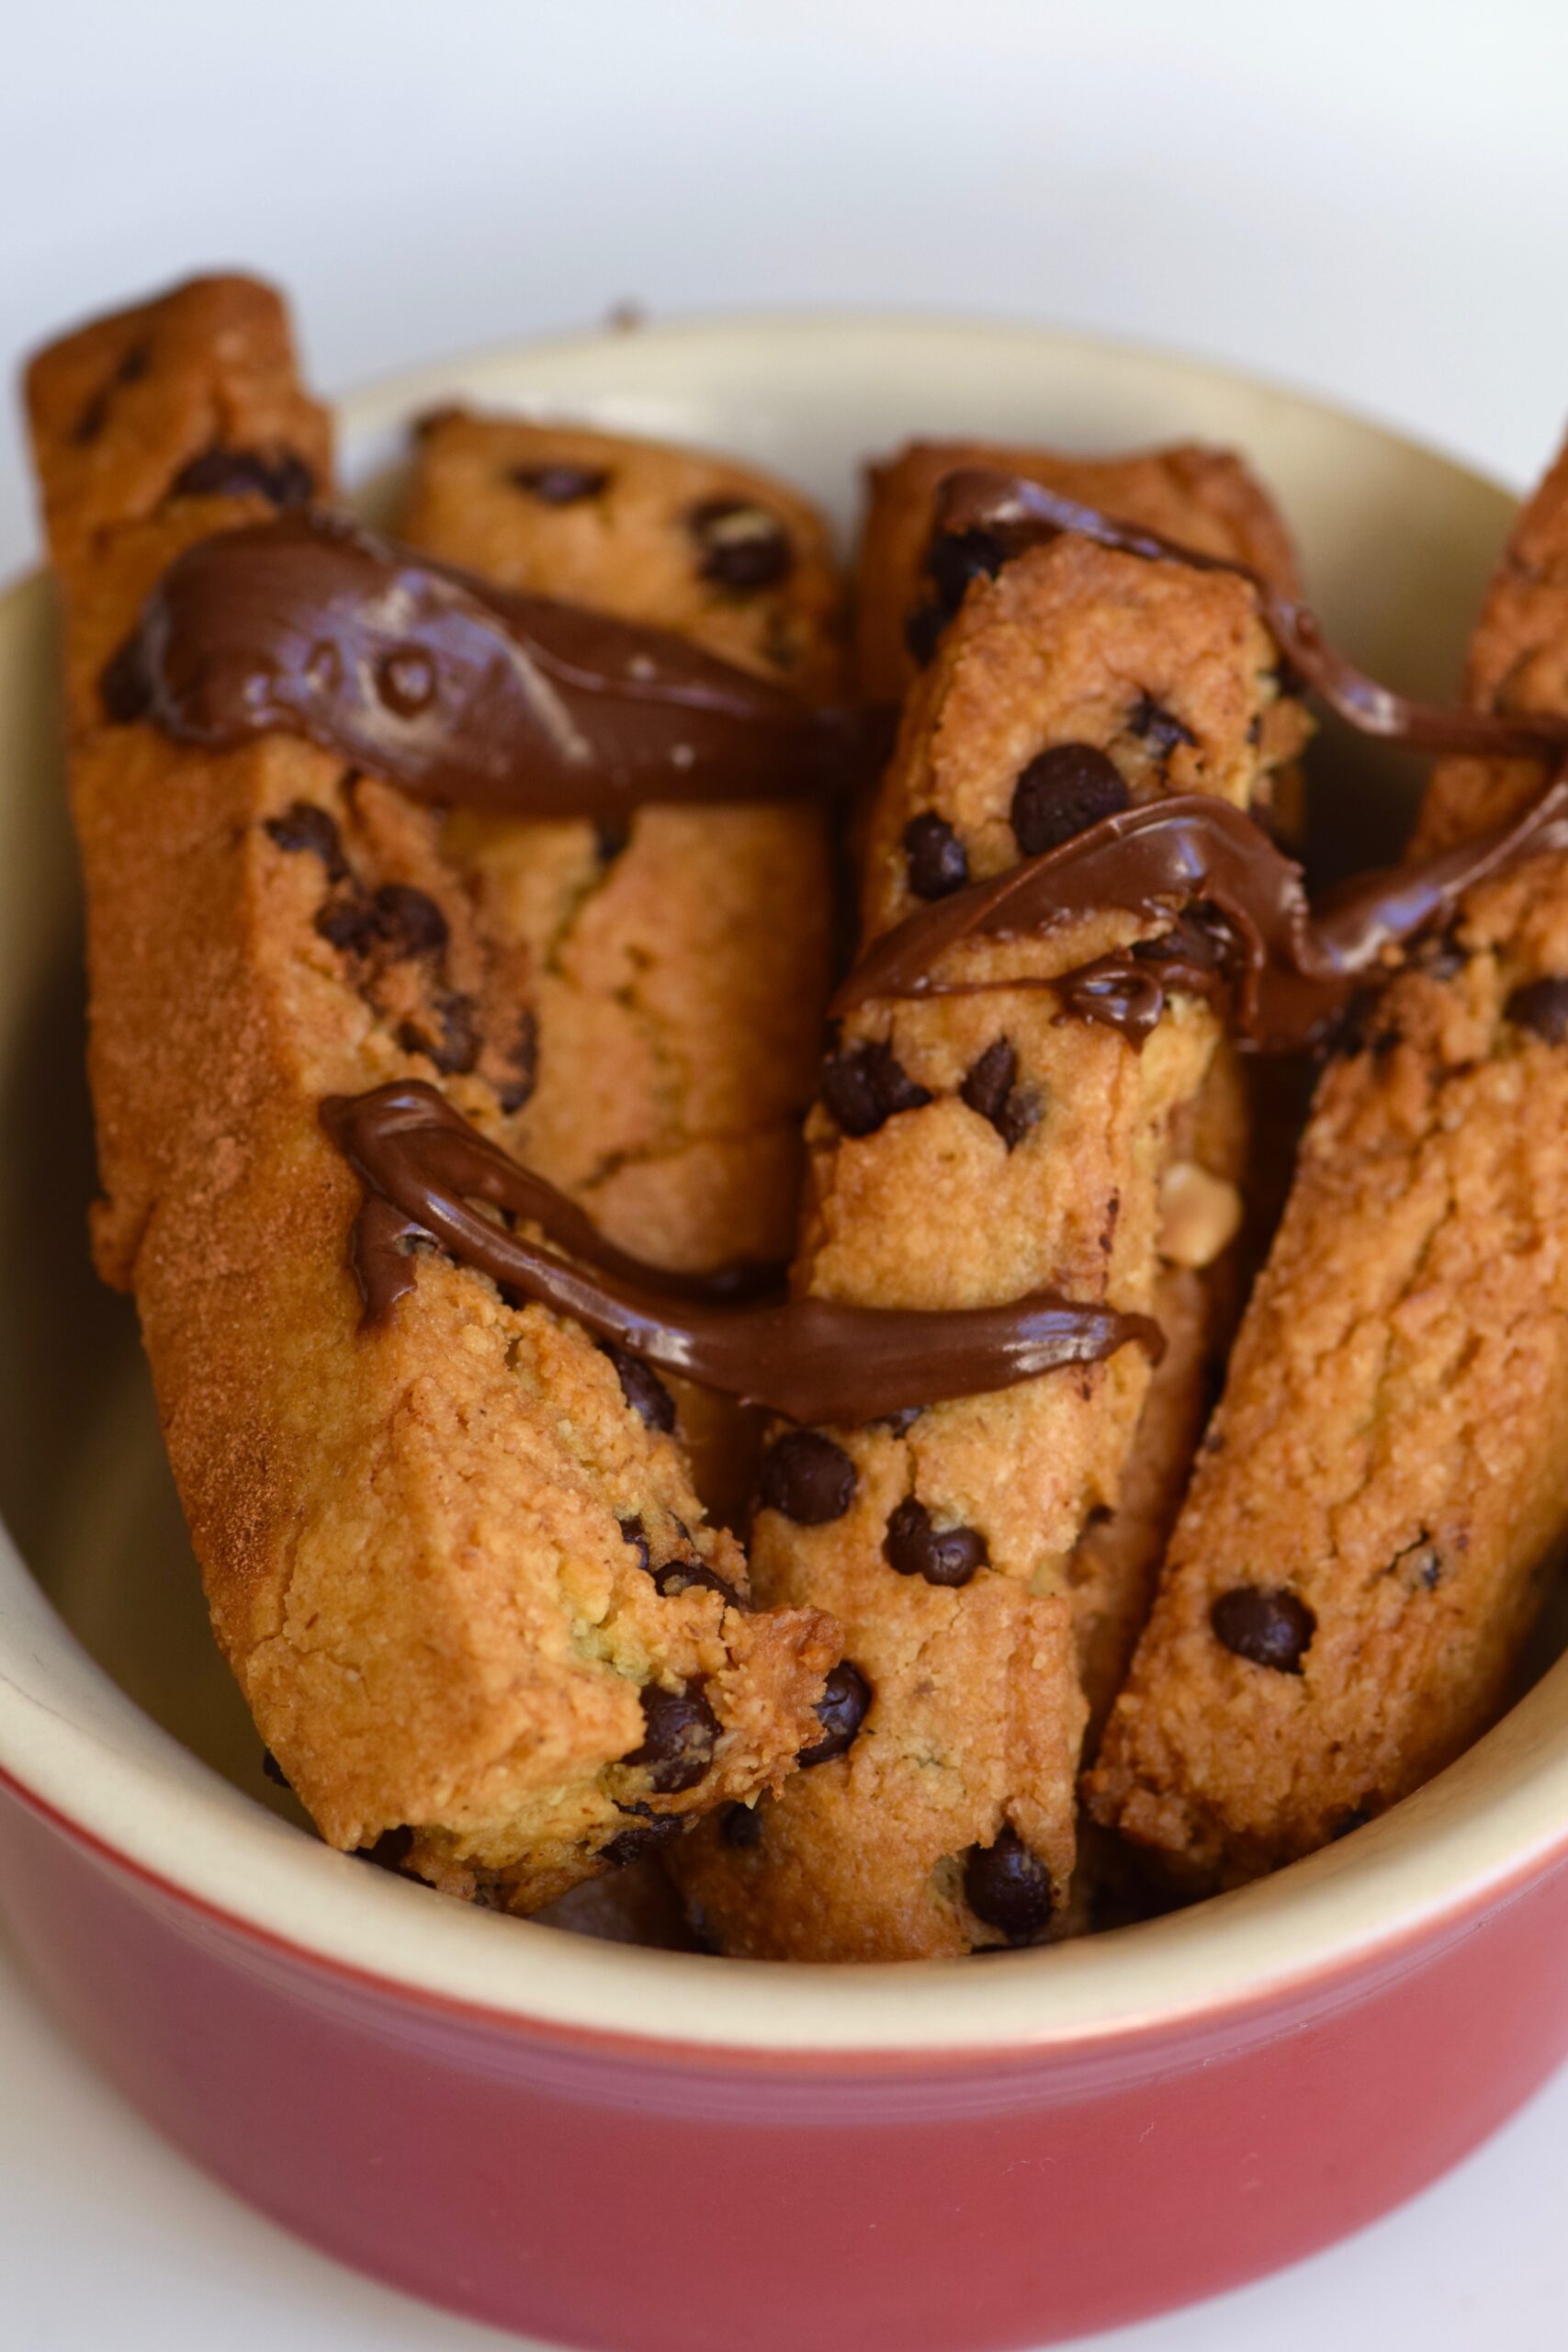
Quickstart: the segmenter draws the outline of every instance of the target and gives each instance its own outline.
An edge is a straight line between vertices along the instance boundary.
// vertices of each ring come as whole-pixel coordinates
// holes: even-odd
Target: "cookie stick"
[[[87,881],[93,1075],[103,1189],[94,1236],[105,1276],[135,1291],[167,1440],[219,1636],[269,1747],[331,1843],[357,1849],[394,1833],[406,1865],[457,1891],[530,1909],[708,1803],[774,1781],[819,1727],[813,1708],[833,1647],[817,1616],[746,1614],[725,1597],[745,1575],[733,1542],[705,1526],[656,1386],[623,1376],[575,1326],[507,1306],[485,1279],[428,1256],[386,1329],[364,1335],[344,1248],[359,1190],[317,1123],[322,1096],[433,1070],[432,1046],[445,1048],[450,1098],[502,1142],[527,1072],[516,1033],[519,977],[476,922],[423,810],[292,738],[220,755],[178,747],[138,718],[118,653],[150,587],[182,546],[329,485],[326,421],[298,388],[282,306],[267,288],[236,278],[200,281],[77,332],[33,362],[27,390],[51,548],[64,594],[73,807]]]
[[[529,1165],[574,1195],[621,1246],[680,1268],[789,1257],[798,1206],[802,1120],[814,1089],[827,985],[829,881],[822,813],[807,806],[644,809],[623,834],[585,821],[542,823],[457,812],[444,826],[444,849],[479,897],[489,927],[519,944],[529,959],[528,1000],[536,1027],[537,1084],[519,1120],[518,1150]],[[447,411],[426,419],[417,434],[404,533],[417,546],[506,585],[607,607],[624,617],[673,626],[735,661],[826,697],[840,689],[837,589],[825,532],[817,515],[783,488],[717,459],[573,428]],[[671,1382],[698,1491],[718,1518],[738,1523],[753,1485],[763,1416],[686,1383]],[[681,1916],[653,1856],[570,1894],[547,1917],[634,1940],[670,1940]]]
[[[1183,1114],[1192,1148],[1172,1143],[1172,1167],[1196,1171],[1175,1179],[1155,1311],[1168,1340],[1128,1460],[1115,1512],[1095,1511],[1067,1566],[1078,1661],[1089,1709],[1088,1736],[1091,1751],[1141,1631],[1164,1550],[1241,1301],[1245,1260],[1254,1258],[1269,1223],[1248,1181],[1254,1124],[1265,1147],[1273,1136],[1271,1097],[1258,1100],[1227,1041],[1218,1048],[1196,1100]],[[1190,444],[1107,457],[972,443],[915,443],[868,469],[868,503],[857,593],[857,672],[863,695],[874,703],[904,695],[985,550],[948,548],[931,570],[932,505],[943,478],[967,466],[1013,472],[1206,553],[1242,560],[1290,594],[1299,589],[1294,556],[1284,524],[1268,493],[1235,453]],[[1268,764],[1254,814],[1278,834],[1300,831],[1300,775],[1288,760]],[[1249,1215],[1241,1247],[1212,1256],[1212,1220],[1225,1200],[1201,1181],[1204,1174],[1241,1188]],[[930,857],[930,881],[940,882],[940,851]]]
[[[1260,1247],[1250,1227],[1267,1231],[1265,1204],[1253,1198],[1250,1134],[1256,1122],[1269,1145],[1276,1113],[1244,1078],[1229,1042],[1219,1046],[1197,1097],[1181,1116],[1190,1142],[1172,1138],[1169,1206],[1155,1312],[1168,1339],[1128,1459],[1116,1511],[1096,1510],[1067,1564],[1078,1661],[1089,1708],[1089,1738],[1092,1746],[1122,1679],[1149,1604],[1156,1574],[1241,1301],[1244,1265]],[[1294,556],[1283,522],[1269,495],[1234,452],[1189,445],[1103,458],[969,443],[917,443],[868,469],[869,498],[857,591],[857,663],[863,690],[872,701],[904,693],[986,550],[969,545],[942,548],[932,569],[931,508],[943,478],[968,466],[1012,471],[1203,552],[1246,562],[1289,594],[1299,589]],[[1300,775],[1289,761],[1269,762],[1253,813],[1276,832],[1299,828]],[[1213,1254],[1213,1216],[1224,1214],[1225,1196],[1202,1181],[1205,1175],[1242,1189],[1249,1217],[1240,1248]],[[927,887],[942,883],[941,854],[927,825]],[[1160,751],[1158,714],[1147,715],[1150,750]]]
[[[644,1258],[688,1271],[741,1259],[786,1261],[794,1243],[801,1164],[800,1126],[814,1089],[828,980],[830,893],[825,820],[819,808],[755,804],[743,808],[644,807],[623,835],[584,821],[546,823],[459,812],[447,822],[443,843],[496,932],[526,952],[537,1038],[537,1083],[518,1124],[518,1149],[528,1164],[577,1198],[609,1237]],[[841,691],[840,594],[822,520],[784,486],[708,455],[584,430],[446,411],[427,419],[418,435],[405,532],[415,544],[508,587],[558,596],[677,630],[728,659],[826,701]],[[721,1518],[739,1518],[754,1477],[761,1417],[682,1384],[675,1389],[700,1490]]]
[[[1066,1566],[1092,1512],[1117,1507],[1122,1466],[1149,1387],[1146,1357],[1127,1348],[1102,1363],[875,1427],[781,1435],[765,1463],[751,1556],[759,1589],[834,1606],[855,1679],[837,1730],[775,1804],[729,1812],[672,1859],[700,1923],[728,1950],[760,1955],[869,1960],[940,1954],[1038,1937],[1065,1899],[1072,1870],[1076,1766],[1082,1719]],[[1117,1029],[1059,1016],[1050,980],[1139,935],[1135,920],[1111,911],[1036,939],[964,946],[942,972],[961,992],[926,1002],[870,1003],[847,1017],[810,1125],[807,1207],[796,1276],[803,1290],[883,1305],[955,1305],[1015,1295],[1042,1280],[1071,1295],[1146,1311],[1156,1285],[1160,1179],[1173,1130],[1196,1096],[1221,1040],[1215,1013],[1194,997],[1176,996],[1140,1052]],[[974,585],[914,692],[872,822],[864,928],[874,938],[916,906],[934,856],[982,878],[1136,797],[1196,788],[1247,806],[1302,737],[1300,711],[1279,703],[1274,650],[1242,581],[1171,563],[1143,564],[1065,537]]]
[[[1309,1851],[1399,1799],[1456,1755],[1502,1707],[1568,1519],[1568,1089],[1562,1046],[1568,969],[1568,862],[1541,855],[1472,890],[1447,934],[1418,948],[1368,1015],[1360,1040],[1321,1080],[1284,1220],[1243,1323],[1229,1376],[1176,1532],[1156,1608],[1087,1789],[1093,1810],[1197,1888],[1247,1879]],[[1467,692],[1473,707],[1561,710],[1568,632],[1568,463],[1562,459],[1525,511],[1488,596],[1472,650]],[[1443,847],[1510,814],[1541,777],[1528,763],[1447,760],[1433,773],[1416,845]]]

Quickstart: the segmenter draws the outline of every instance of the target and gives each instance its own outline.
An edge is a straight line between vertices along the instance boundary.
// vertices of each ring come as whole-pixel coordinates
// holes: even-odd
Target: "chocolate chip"
[[[383,1870],[400,1873],[406,1864],[414,1838],[414,1830],[406,1825],[387,1829],[370,1845],[357,1849],[357,1857]]]
[[[197,496],[240,496],[257,493],[280,509],[310,503],[316,486],[312,469],[298,454],[284,448],[272,457],[258,451],[214,447],[189,462],[173,481],[169,494]]]
[[[679,1557],[649,1571],[656,1588],[661,1597],[672,1598],[693,1589],[708,1589],[718,1593],[728,1607],[741,1608],[743,1604],[734,1588],[717,1576],[716,1572],[697,1559]]]
[[[644,1858],[681,1833],[683,1824],[678,1815],[654,1816],[642,1825],[618,1833],[600,1849],[600,1859],[613,1868],[621,1868]]]
[[[1283,1673],[1301,1673],[1301,1661],[1314,1636],[1316,1621],[1310,1608],[1290,1589],[1244,1586],[1227,1591],[1214,1601],[1210,1616],[1213,1632],[1224,1645],[1248,1662]]]
[[[979,577],[993,577],[999,571],[1005,552],[1000,540],[980,528],[966,531],[938,534],[932,540],[926,555],[925,569],[933,584],[943,614],[950,617],[960,609],[971,582]]]
[[[970,879],[966,850],[950,824],[935,812],[927,811],[914,817],[907,826],[903,837],[909,887],[922,900],[936,900],[964,888]]]
[[[649,1548],[640,1514],[617,1521],[624,1541],[635,1549],[638,1555],[637,1565],[645,1571],[651,1573]]]
[[[931,1092],[908,1078],[886,1041],[862,1043],[830,1057],[824,1069],[821,1091],[826,1107],[847,1136],[860,1138],[874,1133],[894,1115],[930,1103]]]
[[[625,850],[631,838],[631,823],[627,817],[613,817],[598,820],[595,825],[595,853],[601,864],[609,864]]]
[[[314,804],[296,799],[280,816],[265,820],[265,831],[278,848],[288,853],[307,853],[318,856],[325,865],[328,881],[335,884],[347,878],[350,870],[343,851],[339,829],[330,812]]]
[[[370,902],[356,891],[322,906],[315,917],[315,930],[329,944],[342,952],[358,956],[368,956],[377,935],[376,919]]]
[[[627,1407],[636,1411],[651,1430],[668,1432],[674,1430],[676,1419],[674,1401],[655,1373],[630,1351],[609,1340],[597,1341],[600,1351],[606,1355],[616,1371]]]
[[[846,1659],[833,1668],[827,1678],[823,1694],[814,1710],[824,1729],[824,1737],[800,1752],[796,1761],[800,1769],[810,1769],[843,1755],[856,1737],[871,1703],[871,1687],[858,1668]]]
[[[413,719],[426,710],[436,695],[438,681],[434,662],[423,649],[407,644],[391,649],[378,659],[375,668],[376,689],[382,702],[397,718]]]
[[[1163,759],[1179,744],[1194,745],[1197,737],[1179,718],[1155,701],[1145,691],[1128,718],[1128,730],[1145,742],[1157,758]]]
[[[959,1089],[962,1101],[982,1116],[994,1123],[1011,1089],[1017,1075],[1017,1054],[1010,1040],[1004,1036],[992,1043],[971,1068]]]
[[[777,585],[787,578],[794,566],[794,551],[786,530],[775,516],[750,502],[730,498],[717,498],[703,502],[688,512],[687,526],[700,551],[699,574],[705,580],[736,592],[750,593]]]
[[[404,883],[389,883],[378,887],[371,901],[371,917],[376,934],[397,960],[437,954],[448,944],[449,925],[440,907],[427,893]]]
[[[106,665],[99,678],[99,695],[106,718],[112,724],[131,724],[145,717],[152,702],[152,687],[139,632],[127,639]]]
[[[1010,1152],[1042,1115],[1039,1098],[1028,1091],[1016,1090],[1017,1057],[1010,1039],[998,1039],[982,1054],[964,1077],[958,1091],[963,1102],[992,1125]]]
[[[1010,821],[1018,845],[1024,856],[1037,855],[1060,846],[1091,826],[1130,807],[1129,790],[1113,763],[1103,752],[1085,742],[1053,745],[1034,757],[1020,774],[1011,798]]]
[[[988,1560],[988,1550],[984,1536],[974,1527],[961,1525],[941,1530],[936,1529],[924,1504],[910,1496],[897,1505],[889,1519],[884,1543],[884,1555],[899,1575],[919,1576],[933,1585],[953,1588],[964,1586]]]
[[[626,1765],[646,1769],[652,1789],[662,1794],[679,1793],[694,1786],[707,1774],[720,1726],[716,1716],[697,1685],[690,1684],[681,1691],[668,1691],[656,1685],[646,1686],[640,1694],[646,1736],[641,1745],[624,1758]]]
[[[514,486],[547,505],[560,506],[584,502],[601,495],[611,479],[609,470],[559,460],[529,467],[511,468],[508,478]]]
[[[1568,1041],[1568,978],[1546,977],[1515,989],[1508,998],[1506,1009],[1507,1019],[1552,1046]]]
[[[918,605],[908,614],[904,626],[904,637],[907,649],[919,667],[926,668],[933,658],[950,616],[933,601]]]
[[[896,1436],[903,1435],[919,1419],[924,1408],[917,1406],[898,1409],[894,1413],[882,1417],[868,1426],[884,1428]]]
[[[987,1926],[996,1928],[1015,1947],[1034,1942],[1051,1919],[1053,1902],[1049,1873],[1010,1826],[1004,1826],[990,1847],[971,1846],[964,1859],[963,1877],[964,1898],[972,1913]]]
[[[465,1074],[475,1069],[481,1044],[474,1000],[459,993],[444,994],[433,1008],[439,1026],[435,1031],[424,1021],[411,1018],[400,1024],[397,1040],[405,1052],[424,1055],[443,1075]]]
[[[747,1850],[758,1848],[762,1841],[763,1825],[760,1805],[750,1805],[738,1802],[722,1808],[718,1824],[718,1835],[722,1845],[734,1849]]]
[[[264,1775],[276,1785],[287,1791],[291,1791],[291,1784],[271,1750],[264,1747],[262,1754],[262,1768]]]
[[[506,1057],[516,1074],[497,1086],[498,1102],[502,1111],[511,1114],[522,1108],[533,1095],[537,1079],[538,1038],[536,1016],[530,1009],[521,1014]]]
[[[761,1505],[800,1525],[821,1525],[840,1519],[849,1510],[856,1491],[856,1468],[848,1454],[834,1442],[817,1431],[797,1429],[777,1439],[762,1464],[760,1486]]]
[[[79,447],[88,446],[98,437],[107,424],[112,394],[112,386],[99,387],[85,402],[70,434],[71,442]]]

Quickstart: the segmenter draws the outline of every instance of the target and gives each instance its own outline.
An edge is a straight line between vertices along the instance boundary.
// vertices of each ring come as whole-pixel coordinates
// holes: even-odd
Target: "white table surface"
[[[1567,407],[1568,6],[1546,0],[1327,0],[1271,7],[1237,0],[0,0],[0,366],[76,315],[208,265],[238,263],[276,275],[297,300],[314,379],[328,390],[446,351],[594,320],[628,297],[656,312],[793,304],[965,309],[1104,328],[1234,360],[1378,412],[1522,484],[1546,457]],[[413,2352],[507,2342],[368,2287],[276,2233],[193,2172],[104,2090],[35,2006],[0,1943],[0,2343],[10,2352]],[[1397,2339],[1433,2352],[1561,2352],[1568,2331],[1568,2075],[1456,2175],[1378,2228],[1269,2283],[1102,2341],[1111,2352],[1371,2351]],[[28,559],[32,523],[11,420],[0,429],[0,573]]]

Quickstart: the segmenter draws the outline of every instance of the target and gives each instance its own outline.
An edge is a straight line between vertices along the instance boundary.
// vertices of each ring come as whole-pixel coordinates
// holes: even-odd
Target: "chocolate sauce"
[[[738,1302],[735,1290],[758,1279],[755,1268],[694,1279],[649,1266],[605,1243],[577,1206],[480,1136],[432,1087],[407,1081],[322,1103],[322,1125],[367,1187],[351,1252],[368,1324],[379,1322],[413,1282],[407,1244],[423,1236],[509,1289],[572,1317],[597,1336],[647,1363],[809,1424],[856,1425],[901,1409],[1001,1388],[1064,1364],[1100,1362],[1134,1340],[1157,1357],[1164,1342],[1149,1318],[1068,1302],[1045,1292],[994,1306],[948,1310],[879,1309],[811,1298]],[[478,1199],[525,1219],[587,1262],[576,1263],[495,1222],[471,1204]]]
[[[162,576],[144,605],[134,644],[146,715],[178,741],[225,749],[276,729],[296,733],[424,798],[531,817],[613,817],[643,802],[730,802],[818,796],[855,779],[865,763],[867,730],[850,714],[818,708],[671,633],[541,597],[505,592],[337,516],[310,510],[218,535],[187,547]]]
[[[1352,879],[1312,908],[1297,865],[1284,856],[1241,810],[1210,797],[1178,795],[1111,817],[1059,848],[917,910],[874,942],[839,989],[830,1011],[839,1017],[874,1000],[1033,987],[1055,989],[1079,1016],[1107,1022],[1139,1044],[1158,1017],[1167,989],[1213,992],[1215,970],[1176,939],[1163,960],[1153,940],[1056,978],[942,983],[935,975],[943,955],[964,940],[1033,935],[1089,911],[1114,909],[1154,921],[1196,900],[1218,909],[1235,940],[1230,964],[1239,1033],[1253,1045],[1280,1050],[1313,1043],[1386,952],[1447,915],[1470,888],[1522,854],[1568,848],[1568,778],[1558,776],[1520,817],[1440,854]]]
[[[1359,732],[1432,753],[1500,756],[1560,755],[1568,750],[1568,715],[1501,713],[1438,708],[1400,695],[1370,678],[1327,643],[1319,622],[1307,607],[1281,594],[1261,574],[1239,560],[1201,552],[1118,519],[1026,479],[987,468],[957,469],[943,480],[935,501],[935,528],[940,538],[983,531],[997,542],[1004,556],[1013,556],[1065,534],[1085,537],[1108,548],[1154,560],[1171,560],[1193,569],[1229,571],[1246,579],[1257,593],[1261,616],[1289,662],[1318,698]]]

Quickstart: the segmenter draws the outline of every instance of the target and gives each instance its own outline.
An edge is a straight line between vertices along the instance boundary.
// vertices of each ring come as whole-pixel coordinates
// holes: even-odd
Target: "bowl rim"
[[[1347,1840],[1258,1883],[1132,1929],[992,1959],[983,1973],[960,1961],[854,1965],[738,1962],[594,1942],[459,1905],[334,1853],[234,1789],[136,1708],[75,1643],[0,1527],[0,1787],[112,1868],[161,1891],[191,1915],[348,1981],[579,2046],[869,2066],[902,2060],[953,2064],[1160,2038],[1207,2020],[1235,2024],[1309,1994],[1326,1999],[1366,1971],[1411,1965],[1416,1949],[1463,1928],[1568,1853],[1568,1657],[1443,1775]],[[675,348],[689,368],[747,346],[968,340],[978,365],[987,340],[1041,356],[1066,352],[1120,369],[1155,368],[1329,417],[1489,489],[1501,487],[1449,454],[1333,401],[1123,338],[951,314],[794,312],[660,320],[637,327],[637,340]],[[367,439],[460,382],[471,397],[518,367],[569,372],[632,340],[614,327],[511,342],[376,379],[340,404],[345,443]],[[0,595],[0,632],[41,589],[35,576]]]

